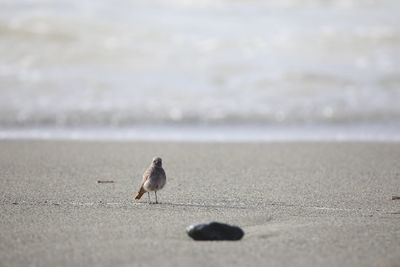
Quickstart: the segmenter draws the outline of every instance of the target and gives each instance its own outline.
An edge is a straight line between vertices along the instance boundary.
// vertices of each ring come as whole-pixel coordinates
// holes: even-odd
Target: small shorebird
[[[149,192],[154,191],[156,200],[155,204],[156,203],[158,203],[157,196],[157,191],[161,190],[165,185],[166,183],[166,175],[164,170],[162,167],[162,159],[158,157],[154,157],[152,162],[148,169],[144,172],[141,186],[135,198],[136,199],[140,199],[144,193],[148,193],[148,199],[150,204],[150,194]]]

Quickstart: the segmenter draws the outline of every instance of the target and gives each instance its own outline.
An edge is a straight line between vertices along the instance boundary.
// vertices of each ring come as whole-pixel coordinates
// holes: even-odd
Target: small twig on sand
[[[110,180],[98,180],[97,183],[114,183],[114,181]]]
[[[400,196],[392,196],[392,200],[400,200]]]

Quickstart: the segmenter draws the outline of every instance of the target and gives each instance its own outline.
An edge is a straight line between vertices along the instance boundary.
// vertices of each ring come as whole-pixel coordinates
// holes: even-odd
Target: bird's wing
[[[152,172],[151,168],[149,168],[144,172],[141,185],[140,189],[141,188],[142,188],[144,184],[149,178],[151,174],[151,170]]]
[[[139,190],[135,198],[136,199],[140,199],[142,195],[146,192],[143,187],[144,183],[149,179],[151,171],[151,168],[147,169],[143,175],[143,177],[141,185]]]

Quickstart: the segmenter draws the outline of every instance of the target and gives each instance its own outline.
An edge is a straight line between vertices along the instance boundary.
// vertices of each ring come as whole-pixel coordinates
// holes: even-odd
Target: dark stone
[[[190,225],[187,229],[187,233],[192,239],[197,240],[205,240],[216,241],[229,240],[231,241],[236,240],[240,240],[244,235],[244,231],[240,228],[236,226],[233,226],[226,224],[216,222],[212,222],[208,224],[202,224]]]

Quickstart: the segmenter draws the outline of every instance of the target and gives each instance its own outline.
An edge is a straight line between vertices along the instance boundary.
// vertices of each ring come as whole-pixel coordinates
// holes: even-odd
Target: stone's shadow
[[[278,236],[278,234],[276,233],[272,234],[262,234],[251,236],[250,238],[266,239],[270,239],[270,238]]]

